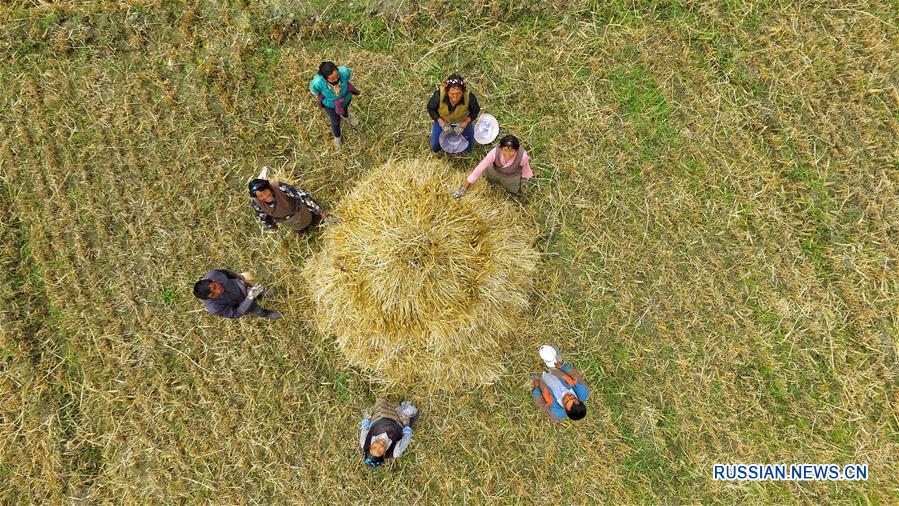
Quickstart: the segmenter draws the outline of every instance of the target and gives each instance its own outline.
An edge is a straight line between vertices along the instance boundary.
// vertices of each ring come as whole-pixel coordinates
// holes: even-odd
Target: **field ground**
[[[542,503],[899,503],[897,392],[899,340],[899,8],[895,2],[588,1],[356,2],[145,2],[6,2],[0,9],[0,444],[0,503],[302,503],[323,502]],[[355,449],[359,411],[381,390],[365,373],[347,367],[331,340],[310,330],[312,309],[300,271],[317,241],[262,236],[246,204],[244,181],[263,163],[278,167],[327,205],[335,205],[359,176],[390,158],[428,157],[425,103],[434,85],[453,69],[461,72],[506,132],[518,134],[533,157],[539,180],[521,203],[542,232],[535,242],[543,255],[533,298],[534,318],[524,322],[506,358],[507,375],[491,388],[419,399],[425,414],[408,454],[389,469],[363,468]],[[554,340],[592,382],[587,420],[552,427],[534,410],[525,388],[538,343]],[[251,269],[280,292],[270,304],[288,315],[276,323],[219,320],[206,315],[190,292],[191,283],[209,267]],[[353,105],[364,126],[347,130],[344,151],[332,152],[326,121],[307,92],[308,81],[323,58],[349,65],[363,94]],[[868,463],[869,482],[712,482],[712,463]],[[461,179],[483,152],[450,161]],[[411,387],[386,393],[416,397]]]

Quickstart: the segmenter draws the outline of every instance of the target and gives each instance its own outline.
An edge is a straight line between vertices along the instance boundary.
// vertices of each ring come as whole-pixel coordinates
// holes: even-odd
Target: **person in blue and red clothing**
[[[320,64],[318,74],[311,80],[309,88],[311,93],[317,98],[319,104],[325,111],[330,119],[335,148],[341,149],[342,143],[341,118],[346,118],[352,127],[359,125],[359,120],[349,113],[349,107],[353,96],[362,93],[349,82],[352,74],[349,68],[335,65],[332,61],[325,61]]]
[[[457,74],[451,74],[442,85],[433,94],[427,105],[428,114],[434,122],[432,128],[430,140],[430,147],[433,152],[438,152],[442,150],[439,142],[440,134],[446,129],[462,135],[468,142],[468,146],[464,149],[464,153],[470,153],[474,145],[474,130],[473,123],[480,113],[480,108],[477,98],[474,93],[469,90],[464,79]]]
[[[589,396],[589,391],[586,385],[583,375],[570,364],[563,363],[557,349],[553,346],[543,345],[540,349],[540,355],[546,364],[548,370],[540,375],[532,374],[532,394],[535,404],[553,420],[558,421],[568,418],[572,420],[580,420],[586,416],[586,407],[584,403]]]

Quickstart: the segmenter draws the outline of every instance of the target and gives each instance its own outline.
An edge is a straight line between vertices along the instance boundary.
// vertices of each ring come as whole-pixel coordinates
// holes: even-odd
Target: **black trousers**
[[[337,114],[334,108],[330,108],[326,106],[322,106],[325,111],[329,117],[331,122],[331,130],[334,137],[341,137],[341,129],[340,125],[341,121],[341,115]],[[349,114],[348,110],[349,106],[345,106],[345,113],[342,117],[347,117]]]
[[[262,308],[255,300],[245,315],[257,317],[267,317],[272,311]]]

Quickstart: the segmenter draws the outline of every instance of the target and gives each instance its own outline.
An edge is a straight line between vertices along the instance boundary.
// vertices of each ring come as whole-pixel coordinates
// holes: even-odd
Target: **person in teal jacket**
[[[317,98],[319,104],[325,111],[330,118],[335,147],[339,149],[342,145],[341,118],[345,118],[354,128],[360,121],[349,113],[349,107],[353,96],[361,93],[349,82],[352,74],[349,68],[342,66],[338,67],[333,62],[325,61],[320,64],[318,74],[311,80],[309,88],[311,93]]]

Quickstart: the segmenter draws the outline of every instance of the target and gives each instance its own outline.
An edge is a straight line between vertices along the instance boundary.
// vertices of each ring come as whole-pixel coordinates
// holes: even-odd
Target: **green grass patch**
[[[624,120],[634,128],[634,139],[625,142],[625,150],[637,150],[643,159],[655,159],[668,148],[666,144],[675,139],[676,131],[672,123],[672,111],[668,100],[660,89],[651,73],[639,66],[630,66],[613,69],[608,76],[612,83],[611,90],[614,98],[624,112]]]

